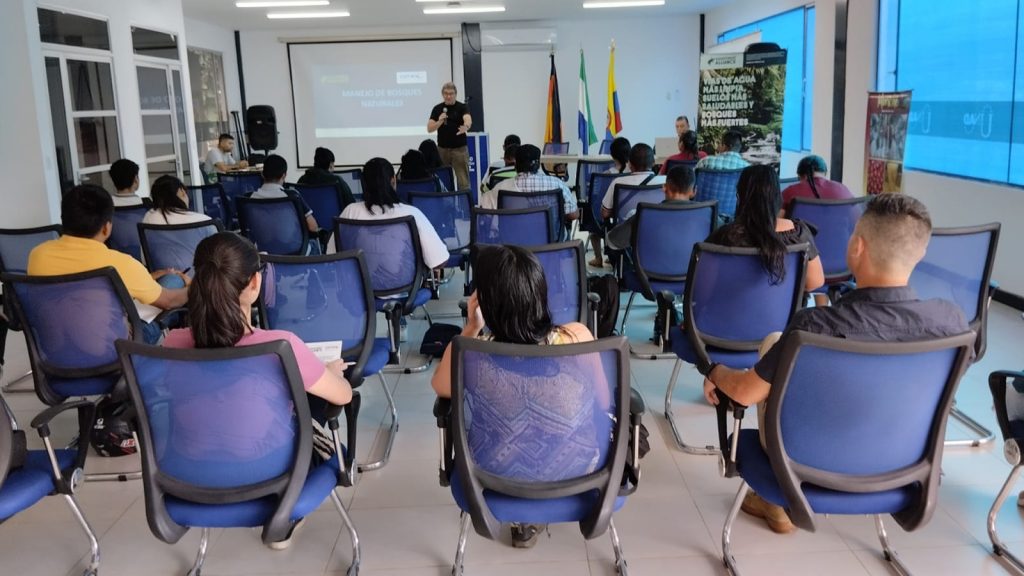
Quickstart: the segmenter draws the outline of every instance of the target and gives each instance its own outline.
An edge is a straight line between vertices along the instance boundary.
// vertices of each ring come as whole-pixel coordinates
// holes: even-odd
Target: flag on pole
[[[589,101],[589,91],[587,83],[584,54],[582,48],[580,51],[580,66],[578,116],[578,136],[582,143],[582,149],[584,154],[588,154],[590,145],[598,142],[593,123]]]
[[[557,143],[562,142],[562,126],[557,76],[554,59],[554,52],[552,51],[550,55],[551,67],[549,83],[547,111],[546,119],[545,138],[544,142],[549,143],[553,142]]]
[[[620,113],[620,109],[614,75],[615,53],[615,44],[613,39],[611,46],[608,74],[607,122],[606,129],[606,139],[614,138],[622,129],[622,123]]]

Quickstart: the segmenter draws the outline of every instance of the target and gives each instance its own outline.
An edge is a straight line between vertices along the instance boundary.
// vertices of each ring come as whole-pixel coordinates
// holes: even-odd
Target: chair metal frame
[[[749,341],[731,341],[702,334],[694,324],[693,288],[695,279],[701,272],[700,261],[704,252],[729,255],[739,255],[754,258],[760,258],[756,248],[727,247],[702,242],[694,246],[689,265],[683,301],[684,332],[691,343],[699,361],[705,366],[710,366],[712,362],[706,350],[706,345],[710,344],[718,348],[733,351],[757,351],[761,344],[761,340]],[[664,414],[679,449],[686,453],[696,455],[719,455],[720,451],[711,445],[699,446],[687,444],[683,438],[672,411],[672,398],[683,360],[677,357],[667,386],[664,404]],[[787,253],[799,253],[797,270],[786,270],[787,276],[795,274],[793,297],[788,315],[789,320],[803,306],[807,261],[807,244],[787,245]]]
[[[869,493],[896,489],[916,483],[920,488],[919,502],[891,515],[905,531],[912,531],[928,523],[935,509],[941,473],[941,462],[946,424],[959,382],[969,363],[976,335],[972,332],[944,338],[912,342],[876,342],[858,341],[795,330],[779,343],[782,349],[766,406],[765,420],[761,424],[765,434],[766,453],[788,506],[788,512],[795,525],[811,532],[815,531],[814,512],[801,489],[805,483],[826,489],[854,493]],[[927,449],[915,463],[897,470],[873,474],[840,473],[805,465],[790,459],[786,450],[785,439],[780,421],[788,387],[801,350],[804,346],[868,356],[905,355],[959,349],[942,389],[942,393],[928,435]],[[729,573],[738,576],[739,569],[731,548],[731,529],[749,489],[748,483],[743,481],[723,526],[722,539],[722,559]],[[884,558],[897,573],[907,575],[911,573],[890,545],[881,514],[874,514],[874,520]],[[734,470],[739,455],[736,449],[741,421],[736,418],[729,459]]]
[[[991,507],[987,517],[987,530],[994,554],[1015,574],[1024,575],[1024,560],[1012,553],[999,537],[997,526],[997,516],[1007,497],[1011,495],[1024,463],[1021,452],[1021,438],[1015,435],[1011,429],[1007,412],[1005,392],[1008,379],[1024,379],[1024,372],[1017,371],[999,370],[989,374],[989,386],[993,397],[997,419],[1004,439],[1003,455],[1012,467],[1009,474]]]
[[[282,340],[248,346],[212,349],[175,349],[119,340],[116,345],[133,404],[138,414],[139,424],[138,436],[144,472],[144,495],[150,529],[163,542],[176,543],[189,528],[177,524],[165,513],[163,501],[166,494],[199,503],[222,504],[247,501],[272,495],[280,496],[276,508],[263,527],[263,542],[279,541],[290,533],[292,526],[290,515],[303,489],[313,450],[313,437],[310,412],[300,372],[290,345]],[[277,355],[288,382],[299,427],[295,436],[296,445],[294,466],[288,473],[270,481],[238,487],[224,488],[199,487],[165,475],[157,465],[144,398],[132,360],[133,355],[172,361],[191,362],[235,360],[268,355]],[[348,514],[337,493],[337,484],[329,495],[351,537],[353,549],[352,561],[347,571],[347,576],[357,576],[361,562],[360,545],[357,533]],[[201,576],[211,529],[202,526],[200,546],[188,576]],[[339,456],[344,452],[338,433],[337,412],[329,415],[335,451],[338,455],[339,481],[347,476],[345,461]]]
[[[205,221],[181,224],[149,224],[141,222],[137,224],[142,249],[142,253],[148,269],[153,272],[159,269],[155,264],[154,251],[150,246],[145,233],[150,230],[154,231],[171,232],[179,230],[191,230],[210,227],[215,229],[213,233],[217,233],[223,231],[223,226],[220,220],[215,219]],[[190,260],[187,267],[191,266]]]
[[[357,473],[379,469],[388,463],[399,425],[396,406],[383,371],[378,371],[377,375],[385,395],[391,422],[385,447],[380,460],[358,464],[355,460],[357,448],[357,421],[361,403],[359,390],[365,378],[364,371],[373,347],[376,334],[376,312],[370,278],[362,250],[355,249],[333,254],[312,256],[293,256],[261,255],[261,261],[271,265],[295,265],[318,264],[349,260],[355,260],[361,275],[364,305],[367,311],[367,320],[362,339],[358,345],[349,345],[341,354],[342,358],[356,356],[355,364],[346,370],[345,376],[353,390],[353,399],[345,407],[348,454],[344,461],[348,472],[347,487],[357,483]],[[261,288],[261,293],[257,303],[261,326],[267,329],[272,329],[263,291],[267,285],[265,281]],[[269,268],[263,274],[271,272]]]
[[[293,207],[296,217],[296,223],[301,235],[301,245],[300,252],[286,255],[304,255],[309,246],[310,234],[300,200],[290,196],[278,198],[265,198],[237,197],[235,201],[240,233],[251,241],[262,251],[266,251],[265,247],[260,247],[253,234],[248,221],[249,219],[245,208],[250,205],[256,206],[265,205],[289,204]]]

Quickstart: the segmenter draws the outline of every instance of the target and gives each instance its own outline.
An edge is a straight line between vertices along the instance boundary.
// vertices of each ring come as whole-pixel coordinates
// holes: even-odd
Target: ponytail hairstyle
[[[684,150],[692,157],[692,160],[696,161],[700,159],[699,157],[698,140],[696,132],[692,130],[689,130],[681,135],[679,140],[682,145]]]
[[[823,158],[817,155],[810,155],[801,159],[797,167],[797,175],[806,179],[815,198],[820,198],[820,194],[817,189],[814,180],[815,173],[823,173],[827,172],[827,166]]]
[[[220,232],[204,239],[198,244],[194,257],[194,277],[188,289],[189,304],[188,315],[196,348],[223,348],[235,346],[246,332],[247,324],[240,310],[240,295],[255,274],[259,274],[262,268],[257,250],[253,244],[239,235],[231,232]]]
[[[612,142],[610,148],[610,153],[613,159],[619,166],[619,174],[624,173],[629,164],[629,158],[632,147],[628,139],[621,137],[617,137]]]
[[[742,232],[746,244],[758,249],[764,270],[769,274],[771,284],[777,284],[785,278],[785,261],[786,247],[776,231],[776,220],[781,208],[782,200],[776,172],[770,165],[752,165],[742,171],[737,186],[737,210],[734,223]]]
[[[169,213],[184,213],[188,212],[188,206],[178,195],[179,190],[186,188],[182,181],[173,176],[167,175],[162,175],[153,184],[151,188],[150,194],[153,205],[153,209],[161,212],[167,222]]]
[[[394,166],[387,160],[378,156],[368,161],[363,168],[362,185],[363,189],[364,203],[368,211],[373,215],[375,206],[379,206],[384,214],[387,208],[391,208],[400,203],[392,182],[395,176]]]

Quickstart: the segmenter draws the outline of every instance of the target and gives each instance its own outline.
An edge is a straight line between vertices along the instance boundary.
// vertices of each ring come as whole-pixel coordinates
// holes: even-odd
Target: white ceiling
[[[423,15],[423,6],[444,6],[444,3],[419,4],[412,0],[330,0],[330,7],[298,8],[236,8],[233,0],[182,0],[185,17],[212,23],[232,30],[317,28],[332,27],[345,28],[402,26],[470,22],[491,22],[533,20],[599,18],[650,17],[672,14],[696,14],[726,3],[731,0],[666,0],[665,6],[621,9],[582,9],[583,0],[463,0],[463,5],[478,4],[505,4],[505,13],[460,14],[456,15]],[[266,16],[267,11],[307,11],[347,9],[352,15],[346,18],[289,20],[269,20]]]

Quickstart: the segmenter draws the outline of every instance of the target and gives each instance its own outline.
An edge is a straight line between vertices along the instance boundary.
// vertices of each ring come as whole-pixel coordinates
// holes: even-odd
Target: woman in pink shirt
[[[829,180],[826,177],[828,169],[824,159],[817,155],[809,155],[800,160],[797,167],[797,175],[801,181],[786,188],[782,193],[783,209],[786,214],[790,213],[793,199],[798,197],[805,198],[834,199],[848,199],[853,197],[852,192],[842,183]]]
[[[668,157],[662,165],[660,172],[663,175],[667,174],[667,169],[670,161],[691,161],[695,162],[706,157],[706,153],[697,149],[698,142],[696,132],[690,130],[680,134],[678,143],[679,149],[679,153]]]

